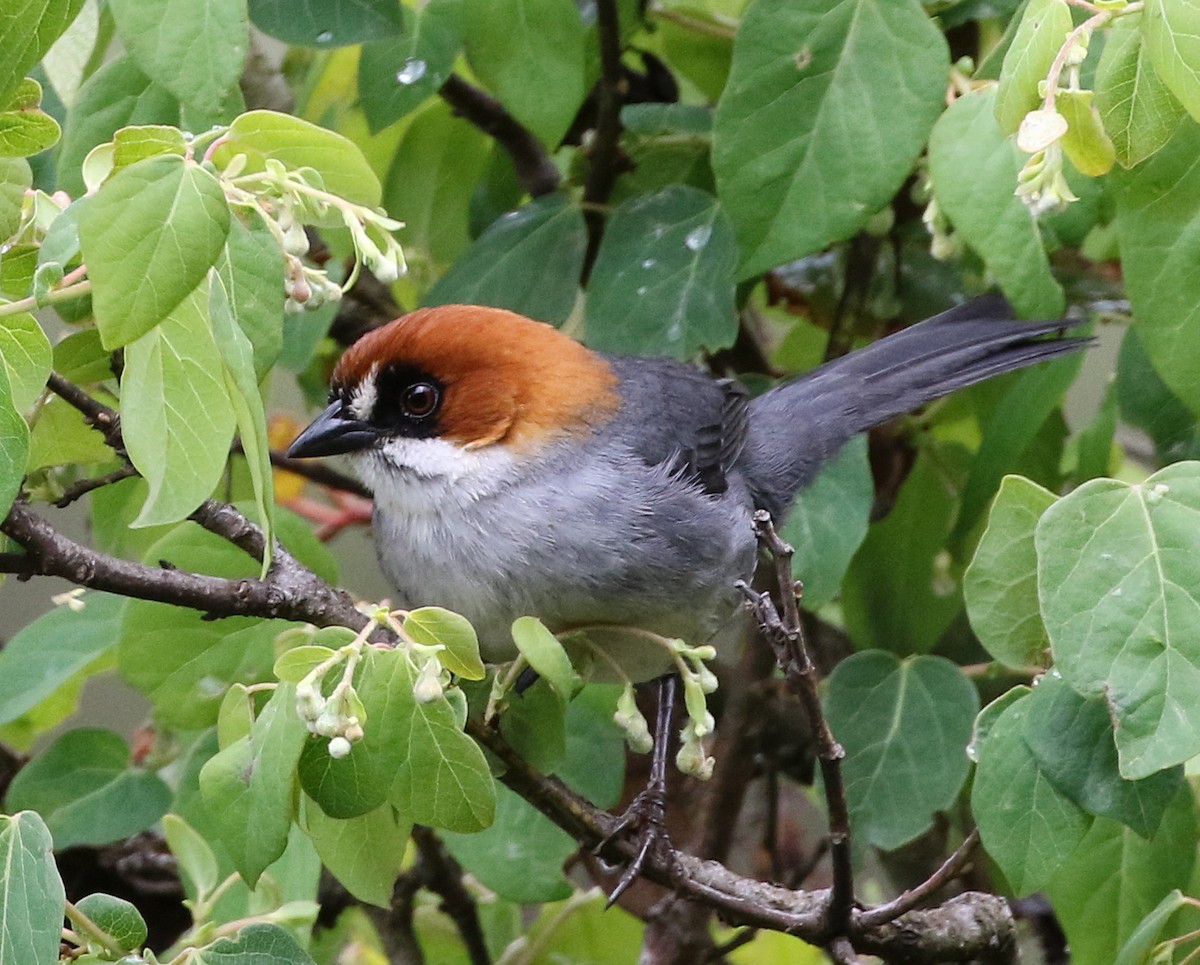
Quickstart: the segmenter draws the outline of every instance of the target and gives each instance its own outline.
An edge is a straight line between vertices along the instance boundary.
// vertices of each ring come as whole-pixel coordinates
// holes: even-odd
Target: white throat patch
[[[394,437],[378,447],[359,454],[355,460],[359,475],[375,494],[375,501],[389,512],[400,515],[429,512],[440,512],[481,499],[503,488],[511,482],[519,467],[518,459],[502,447],[494,445],[471,450],[444,439]]]

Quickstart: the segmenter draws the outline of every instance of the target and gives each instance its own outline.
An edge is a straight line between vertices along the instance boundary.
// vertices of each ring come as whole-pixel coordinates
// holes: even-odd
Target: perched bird
[[[1062,322],[1016,323],[1002,298],[991,296],[970,302],[819,367],[752,399],[735,380],[717,379],[673,359],[614,356],[590,350],[552,327],[502,309],[458,305],[417,310],[369,333],[347,350],[334,370],[329,406],[290,446],[293,458],[352,453],[358,473],[374,494],[374,536],[382,568],[404,606],[440,604],[463,614],[477,627],[485,658],[512,657],[511,624],[518,616],[534,614],[555,631],[600,625],[632,625],[700,645],[710,639],[738,610],[735,581],[750,578],[757,554],[750,516],[763,508],[781,522],[798,493],[851,436],[952,391],[1078,349],[1086,339],[1048,336],[1065,328]]]

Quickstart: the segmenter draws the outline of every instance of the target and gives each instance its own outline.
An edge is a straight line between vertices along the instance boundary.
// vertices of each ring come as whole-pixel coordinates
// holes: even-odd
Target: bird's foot
[[[660,783],[652,780],[633,800],[618,821],[616,825],[595,849],[597,853],[626,832],[633,832],[637,851],[609,896],[606,907],[611,907],[639,877],[651,853],[670,853],[670,842],[665,824],[666,804],[666,782]]]

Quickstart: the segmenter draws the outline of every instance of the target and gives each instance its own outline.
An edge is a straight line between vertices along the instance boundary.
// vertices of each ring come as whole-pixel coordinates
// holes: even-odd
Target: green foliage
[[[883,881],[866,853],[980,832],[997,893],[1048,895],[1079,964],[1180,960],[1193,949],[1197,807],[1183,768],[1200,753],[1200,545],[1200,392],[1195,265],[1200,255],[1200,4],[1197,0],[976,2],[519,0],[110,0],[15,0],[0,16],[0,215],[0,515],[32,513],[57,530],[56,501],[86,500],[88,552],[71,548],[59,573],[136,597],[87,590],[22,627],[0,625],[0,740],[31,756],[10,783],[0,824],[0,961],[56,963],[65,909],[69,955],[82,963],[149,959],[143,912],[103,893],[67,905],[51,851],[161,828],[185,882],[192,925],[158,960],[231,965],[326,963],[378,937],[351,913],[310,945],[321,864],[359,901],[388,908],[398,876],[429,883],[409,838],[414,824],[436,829],[464,870],[493,960],[635,961],[644,929],[579,888],[576,840],[501,781],[512,777],[467,734],[492,726],[524,760],[603,808],[621,799],[626,747],[648,744],[647,723],[627,681],[678,669],[687,697],[680,768],[701,773],[727,719],[767,728],[757,687],[705,669],[706,641],[668,641],[636,628],[593,626],[559,639],[531,614],[513,626],[519,662],[491,669],[468,620],[425,599],[374,608],[365,630],[285,621],[291,557],[336,582],[335,558],[288,509],[322,521],[323,538],[345,525],[346,497],[322,503],[271,462],[300,413],[288,381],[316,402],[345,336],[401,307],[488,304],[561,326],[602,352],[669,355],[766,388],[765,372],[801,371],[878,333],[997,286],[1021,317],[1057,318],[1069,303],[1115,344],[1111,314],[1133,325],[1118,349],[1113,385],[1064,418],[1066,389],[1104,381],[1103,363],[1081,354],[958,394],[829,457],[779,531],[792,544],[828,721],[841,747],[859,898],[920,881]],[[82,692],[117,673],[147,701],[152,745],[70,721]],[[272,605],[218,620],[145,580],[147,574],[225,578],[235,608],[265,586]],[[429,961],[466,962],[459,934],[420,891],[413,927]],[[753,962],[819,954],[773,935],[727,957]],[[6,539],[0,551],[5,571],[40,573],[35,547]],[[235,503],[266,539],[234,517],[231,540],[211,532],[213,500]],[[1126,458],[1124,422],[1151,441],[1143,461]],[[98,406],[45,389],[52,372],[83,390]],[[337,303],[367,271],[385,288],[355,288],[356,312]],[[604,44],[622,47],[621,76],[605,76]],[[792,743],[771,730],[754,745],[755,762],[772,746]],[[279,67],[250,25],[286,46]],[[845,637],[852,655],[838,662],[826,642]]]

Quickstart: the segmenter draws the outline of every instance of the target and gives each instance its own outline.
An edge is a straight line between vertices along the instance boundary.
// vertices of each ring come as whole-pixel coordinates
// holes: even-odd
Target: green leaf
[[[83,84],[68,115],[56,165],[57,185],[75,198],[85,191],[81,170],[85,158],[93,148],[112,139],[116,131],[128,125],[177,125],[180,121],[179,103],[173,95],[146,77],[128,57],[120,57],[102,67]]]
[[[1200,179],[1194,175],[1195,158],[1200,154],[1200,126],[1186,119],[1166,147],[1121,180],[1117,198],[1117,229],[1125,283],[1137,322],[1138,335],[1160,377],[1194,414],[1200,413],[1200,383],[1195,375],[1200,369],[1200,308],[1187,277],[1200,257]]]
[[[37,109],[15,111],[0,111],[0,158],[25,158],[39,153],[51,147],[58,142],[61,132],[59,125],[51,116]]]
[[[962,606],[943,552],[956,509],[956,481],[944,466],[950,451],[936,449],[918,460],[888,517],[873,525],[848,569],[842,595],[847,629],[860,648],[873,647],[903,653],[929,651]]]
[[[174,156],[158,156],[117,171],[80,215],[80,242],[93,286],[93,305],[104,346],[110,349],[127,345],[156,326],[197,288],[220,254],[229,231],[230,215],[223,191],[213,176],[199,167]],[[145,279],[142,284],[130,285],[130,276]]]
[[[19,717],[55,692],[78,673],[93,665],[117,644],[125,599],[99,592],[88,592],[78,599],[84,607],[77,610],[67,606],[57,607],[26,626],[8,640],[0,653],[0,723],[7,723]]]
[[[1116,21],[1107,37],[1097,70],[1096,81],[1096,105],[1105,128],[1112,139],[1118,162],[1126,168],[1132,167],[1154,154],[1169,141],[1185,117],[1186,111],[1162,81],[1150,63],[1142,32],[1134,17],[1122,17]]]
[[[29,454],[30,436],[27,424],[15,407],[6,368],[0,365],[0,511],[6,515],[19,490],[26,470]]]
[[[12,815],[0,815],[0,866],[6,870],[0,878],[0,955],[3,961],[26,963],[30,965],[55,965],[59,960],[59,945],[62,928],[65,891],[55,863],[50,832],[39,815],[29,810]]]
[[[934,194],[944,213],[969,245],[978,252],[1021,317],[1058,318],[1064,307],[1063,292],[1051,273],[1038,226],[1028,207],[1012,193],[1025,158],[998,126],[993,111],[995,89],[960,97],[939,119],[929,140],[929,168]]]
[[[566,753],[566,714],[568,705],[561,695],[546,682],[539,680],[518,694],[510,693],[505,700],[499,722],[502,735],[512,748],[534,767],[545,773],[554,772],[564,762]]]
[[[430,606],[411,610],[404,620],[404,630],[415,642],[427,645],[441,645],[447,648],[438,654],[438,659],[449,671],[469,680],[482,680],[486,673],[480,657],[477,634],[468,620],[461,615],[440,607]]]
[[[1149,60],[1158,76],[1194,119],[1200,120],[1200,0],[1147,0],[1143,16],[1142,31]]]
[[[1114,962],[1122,946],[1171,890],[1187,888],[1195,859],[1197,827],[1193,795],[1189,788],[1182,788],[1171,803],[1156,834],[1149,842],[1115,821],[1098,817],[1077,849],[1046,887],[1046,892],[1067,935],[1074,962]]]
[[[260,576],[265,579],[272,563],[275,542],[274,521],[275,500],[265,406],[256,378],[252,345],[236,321],[230,296],[219,273],[210,272],[208,306],[212,324],[212,334],[220,356],[228,397],[232,407],[254,495],[257,519],[263,531],[266,549],[263,555]]]
[[[434,1],[415,13],[405,36],[364,43],[359,60],[358,85],[361,106],[372,133],[378,132],[410,112],[436,93],[449,77],[461,45],[454,20],[453,3]]]
[[[552,823],[530,804],[502,785],[496,787],[496,810],[494,823],[484,831],[467,835],[448,833],[443,835],[446,846],[460,863],[485,886],[510,902],[535,903],[561,900],[571,895],[572,887],[563,875],[564,861],[579,848],[572,838]]]
[[[1092,480],[1048,508],[1037,527],[1038,581],[1043,616],[1057,664],[1067,682],[1084,696],[1103,697],[1114,720],[1121,775],[1130,780],[1144,777],[1200,754],[1200,649],[1197,645],[1197,610],[1200,605],[1200,579],[1197,575],[1196,528],[1200,504],[1200,463],[1188,462],[1168,467],[1136,486],[1113,480]]]
[[[21,222],[25,191],[32,185],[32,172],[28,162],[22,158],[0,159],[0,242],[9,239],[17,230]]]
[[[1184,784],[1183,767],[1169,768],[1138,781],[1124,780],[1119,773],[1112,721],[1102,701],[1083,699],[1056,673],[1042,678],[1030,697],[1024,735],[1041,768],[1060,791],[1089,813],[1120,821],[1148,840],[1155,832],[1167,807]]]
[[[1065,90],[1059,92],[1056,102],[1057,108],[1068,123],[1068,129],[1061,141],[1064,153],[1079,172],[1092,177],[1098,177],[1110,171],[1116,159],[1115,147],[1104,127],[1097,109],[1093,104],[1094,92],[1081,90]]]
[[[113,165],[115,170],[132,165],[142,160],[163,155],[176,155],[183,158],[187,152],[187,142],[182,131],[175,127],[164,125],[141,125],[124,127],[113,134]]]
[[[255,887],[262,872],[283,854],[292,820],[296,788],[296,766],[309,733],[296,713],[295,686],[281,683],[251,726],[249,735],[226,747],[206,763],[200,773],[201,792],[221,832],[221,839],[243,879],[251,888]]]
[[[472,70],[515,117],[552,149],[556,148],[572,122],[586,94],[585,63],[586,36],[579,10],[573,0],[463,0],[462,19],[466,51]]]
[[[67,28],[83,6],[85,0],[11,0],[0,12],[0,34],[7,40],[0,48],[0,104],[7,103],[26,75],[42,58],[56,40]]]
[[[355,743],[347,756],[336,760],[328,754],[328,739],[314,737],[304,746],[299,765],[300,784],[304,791],[332,818],[353,818],[376,809],[387,799],[398,770],[410,750],[406,745],[416,710],[413,694],[414,676],[406,655],[397,650],[386,650],[367,646],[354,685],[365,710],[364,737]]]
[[[84,897],[77,902],[75,907],[115,941],[120,948],[129,952],[140,950],[146,942],[148,932],[145,920],[135,906],[126,900],[104,893],[93,893]]]
[[[1190,902],[1179,889],[1173,889],[1155,907],[1152,912],[1145,916],[1126,941],[1114,961],[1114,965],[1145,965],[1153,960],[1152,955],[1155,946],[1160,942],[1164,928],[1175,913],[1190,906]]]
[[[992,725],[979,750],[979,759],[972,789],[971,804],[984,847],[998,865],[1017,895],[1029,894],[1044,887],[1083,840],[1093,819],[1057,790],[1025,742],[1023,734],[1030,701],[1028,696],[1011,703]]]
[[[304,808],[304,823],[323,864],[356,899],[384,908],[391,907],[394,884],[402,869],[412,827],[411,822],[401,819],[392,805],[386,803],[367,813],[351,819],[328,818],[315,803],[308,799]]]
[[[209,326],[208,289],[201,285],[156,327],[128,345],[122,380],[121,412],[123,436],[131,461],[150,485],[150,494],[138,518],[131,525],[138,527],[182,520],[212,493],[224,469],[236,422],[221,355]]]
[[[276,159],[292,170],[309,166],[319,174],[326,190],[358,204],[377,206],[380,202],[381,190],[379,181],[356,143],[339,134],[297,117],[266,110],[255,110],[235,118],[213,154],[213,161],[222,169],[236,154],[245,154],[247,158],[245,171],[264,171],[266,159]]]
[[[1147,433],[1153,441],[1159,462],[1163,464],[1200,456],[1200,427],[1193,412],[1173,393],[1156,372],[1141,339],[1139,328],[1130,328],[1123,338],[1118,358],[1115,386],[1122,420]]]
[[[712,161],[721,200],[737,228],[741,251],[740,277],[749,277],[853,235],[900,190],[943,107],[945,77],[949,62],[945,41],[916,0],[827,0],[798,4],[785,0],[760,0],[748,6],[734,42],[732,71],[714,118]]]
[[[1037,558],[1034,541],[1034,533],[1038,518],[1056,500],[1053,494],[1027,479],[1011,475],[1004,478],[992,506],[987,525],[963,578],[963,591],[972,628],[989,654],[1007,666],[1019,669],[1041,665],[1050,642],[1040,616],[1037,592]]]
[[[315,47],[333,47],[357,44],[400,33],[404,25],[400,4],[389,0],[324,0],[319,4],[298,5],[290,0],[249,0],[249,15],[255,26],[266,33],[290,44]]]
[[[1003,61],[994,112],[1002,134],[1011,135],[1016,133],[1026,113],[1039,107],[1042,101],[1038,85],[1046,79],[1051,66],[1073,25],[1070,9],[1066,0],[1031,0],[1026,5],[1015,34]]]
[[[52,396],[39,410],[30,437],[29,463],[26,471],[31,472],[44,467],[73,464],[105,463],[112,460],[113,452],[107,445],[102,434],[86,422],[80,412],[60,398]]]
[[[494,783],[482,752],[474,742],[464,734],[449,702],[443,697],[426,703],[415,702],[399,737],[404,754],[387,798],[405,819],[438,828],[465,833],[476,832],[492,824],[496,808]]]
[[[542,196],[494,221],[454,263],[448,271],[423,297],[422,305],[477,304],[508,309],[550,324],[564,323],[576,304],[587,239],[584,219],[578,206],[562,194]]]
[[[68,730],[46,750],[28,763],[12,780],[5,799],[6,810],[34,809],[42,815],[55,839],[55,846],[61,849],[80,844],[104,845],[148,828],[166,812],[173,794],[166,784],[153,773],[131,766],[131,753],[125,741],[114,732],[92,728]]]
[[[283,254],[271,230],[256,216],[247,226],[239,217],[232,220],[225,247],[216,264],[217,269],[232,308],[233,318],[253,347],[254,377],[259,383],[267,376],[282,350],[285,299]]]
[[[238,82],[247,52],[248,23],[245,3],[238,0],[111,0],[110,6],[120,34],[129,54],[146,75],[171,92],[182,104],[217,114],[224,96]]]
[[[626,751],[624,734],[613,720],[618,698],[624,688],[620,685],[592,683],[583,688],[567,706],[565,722],[566,747],[562,762],[553,772],[568,785],[600,808],[613,808],[617,804],[624,786]]]
[[[274,637],[292,624],[255,618],[231,617],[216,621],[205,620],[201,613],[166,604],[131,599],[126,608],[118,654],[119,668],[124,678],[152,699],[163,722],[184,729],[197,729],[214,724],[226,687],[235,680],[247,684],[271,679]],[[251,577],[257,573],[257,563],[243,551],[190,521],[173,528],[146,551],[144,561],[158,566],[162,560],[177,568],[227,578]],[[284,545],[291,544],[284,532]]]
[[[279,656],[274,665],[273,672],[282,682],[298,683],[319,665],[335,655],[335,651],[328,646],[314,645],[300,645],[287,650]]]
[[[439,99],[419,112],[411,121],[397,150],[386,179],[385,206],[387,210],[403,214],[405,225],[401,238],[407,248],[425,249],[436,262],[448,263],[454,260],[470,241],[468,234],[469,208],[474,187],[483,173],[490,148],[488,138],[470,123],[453,115],[450,107]]]
[[[861,839],[890,851],[916,838],[931,826],[935,813],[950,808],[962,787],[970,765],[966,753],[979,703],[975,689],[954,664],[942,657],[920,656],[902,660],[881,650],[856,653],[840,663],[830,677],[825,711],[831,729],[847,753],[842,769],[854,833]]]
[[[517,648],[534,670],[549,683],[564,701],[569,701],[578,686],[579,680],[561,643],[539,620],[531,616],[517,618],[512,625],[512,636]]]
[[[720,202],[708,194],[685,185],[673,185],[656,194],[635,198],[622,204],[609,220],[589,283],[586,330],[588,343],[599,350],[690,358],[703,348],[714,350],[731,345],[738,331],[734,294],[737,248],[733,228]]]
[[[216,857],[205,839],[178,814],[167,814],[161,820],[169,849],[176,859],[184,881],[189,886],[188,895],[193,898],[209,895],[217,887],[219,871]]]
[[[806,486],[786,518],[779,535],[794,548],[793,570],[803,583],[803,603],[806,609],[815,610],[838,595],[842,581],[852,558],[866,536],[874,497],[874,486],[867,457],[866,437],[858,437],[847,444],[837,456],[823,467],[814,481]]]
[[[294,937],[277,924],[255,923],[242,928],[233,938],[222,938],[205,948],[193,951],[191,961],[196,965],[315,965],[313,959],[303,950]]]
[[[14,407],[19,411],[27,411],[43,392],[50,372],[52,357],[52,349],[49,341],[38,322],[28,312],[0,317],[0,362],[6,370]]]

